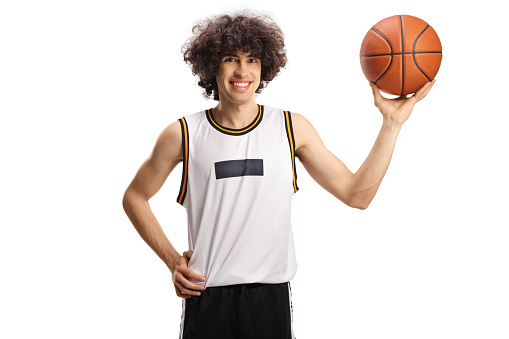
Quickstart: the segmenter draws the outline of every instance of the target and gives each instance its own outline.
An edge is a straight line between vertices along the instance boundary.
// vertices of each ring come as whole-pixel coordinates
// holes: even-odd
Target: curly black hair
[[[198,75],[199,79],[198,85],[204,88],[204,97],[219,100],[218,86],[216,80],[216,75],[222,59],[227,53],[236,52],[241,50],[245,53],[250,53],[254,57],[261,60],[261,75],[260,84],[255,93],[261,93],[262,89],[275,77],[286,64],[287,60],[283,32],[275,22],[267,15],[255,15],[249,12],[241,12],[231,15],[223,15],[207,18],[197,23],[192,29],[193,35],[182,47],[185,62],[189,64],[194,75]]]

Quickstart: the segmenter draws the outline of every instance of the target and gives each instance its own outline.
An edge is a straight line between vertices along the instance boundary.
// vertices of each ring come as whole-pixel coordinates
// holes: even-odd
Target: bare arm
[[[311,124],[301,115],[292,112],[296,145],[296,154],[312,178],[325,189],[347,205],[356,208],[363,209],[367,208],[374,197],[388,168],[395,146],[396,140],[402,125],[408,118],[416,102],[424,98],[433,85],[434,81],[426,84],[410,98],[384,99],[375,85],[371,84],[376,106],[383,115],[383,123],[380,132],[370,153],[355,175],[333,154],[326,148],[318,134]]]
[[[177,295],[184,298],[190,297],[189,294],[198,295],[196,289],[202,289],[202,286],[189,282],[183,274],[201,281],[205,278],[187,268],[187,263],[191,256],[192,251],[185,252],[183,256],[178,253],[166,236],[161,226],[150,208],[149,201],[160,189],[171,172],[182,159],[182,143],[180,123],[177,121],[163,130],[159,136],[152,152],[142,165],[125,192],[122,201],[125,212],[142,238],[163,261],[171,271]],[[182,294],[184,291],[187,295]]]
[[[296,113],[292,113],[292,120],[295,137],[296,147],[296,155],[312,178],[322,187],[341,201],[351,207],[357,207],[350,186],[351,181],[354,174],[347,168],[343,162],[327,149],[319,135],[310,122],[301,115]]]

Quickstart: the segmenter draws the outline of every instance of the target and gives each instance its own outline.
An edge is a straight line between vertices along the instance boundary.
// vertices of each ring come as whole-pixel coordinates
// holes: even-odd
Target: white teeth
[[[233,86],[234,85],[238,87],[247,87],[249,84],[250,83],[244,82],[241,83],[233,82]]]

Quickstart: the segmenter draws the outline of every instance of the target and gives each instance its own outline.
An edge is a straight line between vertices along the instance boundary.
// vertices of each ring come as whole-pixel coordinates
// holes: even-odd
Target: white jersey
[[[289,281],[294,277],[297,267],[291,221],[291,198],[298,189],[295,165],[295,145],[290,112],[259,105],[259,112],[253,122],[243,129],[232,129],[221,126],[214,118],[210,109],[186,116],[180,119],[183,149],[183,165],[181,187],[177,201],[186,208],[188,216],[188,242],[193,254],[189,264],[190,269],[207,278],[207,282],[191,281],[207,287],[249,283],[281,283]]]

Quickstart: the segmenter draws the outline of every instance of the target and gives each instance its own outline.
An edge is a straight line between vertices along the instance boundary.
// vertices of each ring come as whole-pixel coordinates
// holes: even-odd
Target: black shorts
[[[179,339],[272,339],[295,339],[293,331],[293,312],[291,300],[291,291],[290,282],[276,284],[263,284],[259,283],[234,285],[215,287],[208,287],[202,291],[200,296],[193,296],[187,299],[183,299],[181,327]]]

